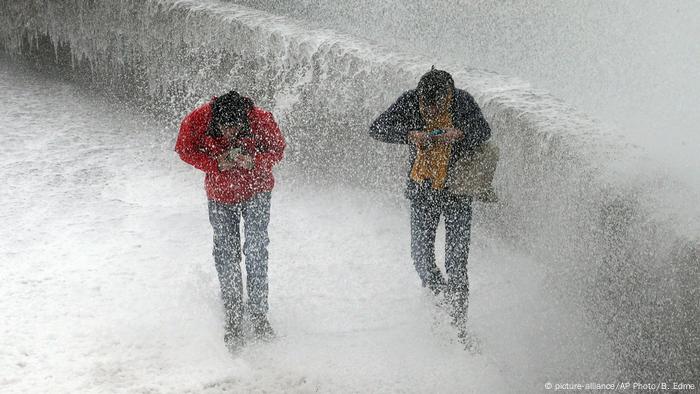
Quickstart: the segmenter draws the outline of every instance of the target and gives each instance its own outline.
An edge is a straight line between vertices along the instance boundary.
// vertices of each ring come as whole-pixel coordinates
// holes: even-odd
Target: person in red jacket
[[[247,307],[254,336],[259,339],[267,339],[274,336],[274,332],[267,318],[268,306],[268,230],[271,194],[274,184],[272,169],[283,157],[285,142],[280,130],[271,113],[255,106],[251,99],[231,91],[193,110],[182,121],[175,149],[182,160],[205,173],[205,188],[208,199],[209,219],[213,229],[213,254],[226,314],[225,334],[224,339],[228,347],[234,349],[244,345],[243,324],[243,288],[241,270],[241,248],[240,221],[243,220],[245,240],[242,250],[245,257],[248,300]]]

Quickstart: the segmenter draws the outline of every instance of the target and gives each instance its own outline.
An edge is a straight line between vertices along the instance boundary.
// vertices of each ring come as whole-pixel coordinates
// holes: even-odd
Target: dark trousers
[[[452,315],[456,323],[466,322],[469,290],[467,268],[467,263],[469,248],[472,211],[470,197],[453,195],[445,191],[437,191],[429,190],[414,196],[411,200],[411,253],[414,264],[423,285],[428,287],[436,293],[444,290],[446,298],[450,305]],[[446,283],[435,261],[435,245],[436,233],[441,215],[445,218],[446,242],[445,265],[447,277]]]
[[[243,246],[247,276],[248,309],[254,315],[263,315],[267,313],[268,307],[268,283],[267,278],[269,237],[267,229],[270,217],[270,204],[271,194],[267,192],[258,194],[249,200],[238,204],[225,204],[210,200],[208,205],[210,222],[213,228],[214,238],[213,254],[221,289],[228,325],[240,325],[243,315],[243,289],[241,269],[241,247],[240,222],[242,217],[244,224],[245,242]]]

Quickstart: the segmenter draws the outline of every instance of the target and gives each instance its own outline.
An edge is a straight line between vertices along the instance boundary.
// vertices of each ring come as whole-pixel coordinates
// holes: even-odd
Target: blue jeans
[[[236,204],[226,204],[210,200],[208,205],[210,222],[213,228],[213,254],[221,289],[222,298],[226,312],[228,326],[238,326],[242,322],[243,312],[243,289],[241,269],[241,248],[240,225],[241,217],[243,217],[245,241],[243,247],[247,276],[248,309],[254,315],[263,315],[267,313],[268,307],[268,283],[267,278],[269,237],[267,229],[270,217],[270,208],[271,192],[257,194],[249,200]]]
[[[467,269],[472,213],[470,197],[453,195],[445,191],[427,190],[411,198],[411,253],[414,264],[423,285],[429,287],[433,292],[438,293],[444,290],[446,298],[450,304],[455,322],[462,322],[466,321],[469,287]],[[437,229],[441,215],[445,216],[446,242],[445,265],[447,277],[446,284],[435,260],[435,242]]]

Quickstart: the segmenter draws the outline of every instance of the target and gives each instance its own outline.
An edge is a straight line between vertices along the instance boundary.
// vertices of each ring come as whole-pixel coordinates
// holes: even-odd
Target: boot
[[[245,344],[245,338],[243,328],[241,322],[235,321],[230,318],[225,327],[224,342],[228,350],[233,353],[241,349]]]
[[[479,339],[465,327],[460,327],[457,334],[458,342],[463,346],[465,350],[473,354],[481,354],[481,345]]]
[[[258,340],[266,341],[271,339],[275,337],[275,333],[268,320],[265,314],[256,314],[251,316],[251,323],[253,331],[253,336]]]
[[[445,290],[446,284],[445,280],[441,272],[438,270],[436,271],[430,271],[428,274],[428,278],[423,285],[424,287],[428,287],[437,297],[441,292]]]

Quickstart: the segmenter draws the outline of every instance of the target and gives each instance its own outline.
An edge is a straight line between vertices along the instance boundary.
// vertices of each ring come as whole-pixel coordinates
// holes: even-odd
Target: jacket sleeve
[[[404,93],[387,110],[376,118],[372,123],[370,127],[369,134],[374,139],[387,143],[408,144],[409,119],[408,119],[410,107],[408,94]]]
[[[491,137],[491,130],[478,105],[471,95],[467,95],[467,100],[465,108],[463,108],[463,114],[465,121],[463,132],[465,133],[465,137],[463,143],[467,149],[472,149],[486,142]]]
[[[286,143],[282,134],[272,114],[267,112],[260,121],[261,123],[260,128],[265,131],[260,141],[262,150],[255,155],[255,166],[265,169],[271,170],[273,166],[282,160],[286,146]]]
[[[181,124],[175,148],[175,150],[183,161],[206,173],[218,173],[218,164],[215,158],[203,151],[200,145],[201,137],[205,131],[208,124],[196,111],[186,116],[183,120]]]

